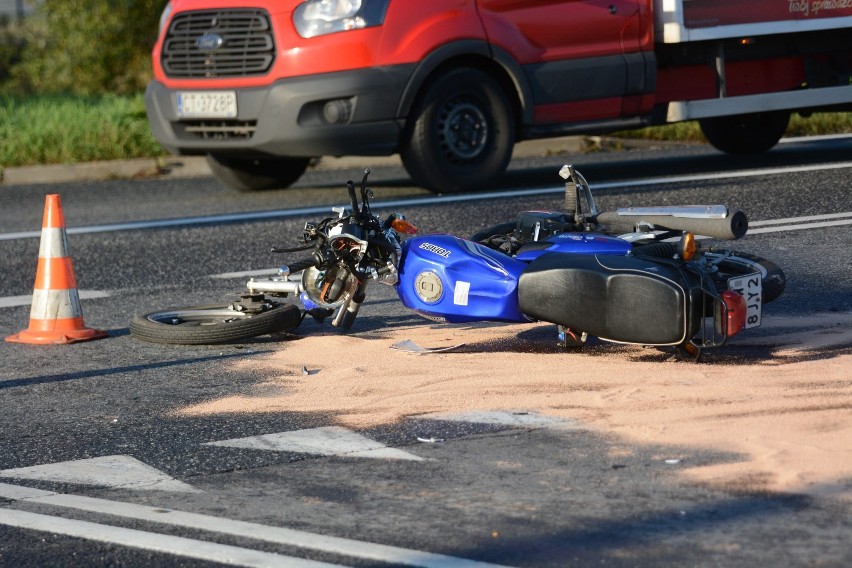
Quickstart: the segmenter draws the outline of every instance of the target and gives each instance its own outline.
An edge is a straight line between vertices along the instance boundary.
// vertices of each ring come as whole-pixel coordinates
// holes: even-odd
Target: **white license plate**
[[[178,118],[237,118],[237,99],[235,91],[195,91],[193,92],[178,92],[176,97]]]
[[[735,277],[728,279],[728,289],[740,294],[745,298],[747,307],[745,329],[756,327],[761,325],[762,311],[762,277],[760,273],[755,273],[742,276]]]

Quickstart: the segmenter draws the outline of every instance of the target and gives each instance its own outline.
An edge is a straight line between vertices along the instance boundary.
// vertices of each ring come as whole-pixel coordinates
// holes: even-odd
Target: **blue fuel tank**
[[[523,315],[518,306],[517,284],[521,273],[528,264],[481,245],[450,235],[436,234],[414,237],[404,242],[397,287],[398,296],[404,305],[428,318],[453,323],[484,321],[528,322],[533,320]]]
[[[555,252],[560,253],[599,255],[627,255],[632,249],[632,244],[620,238],[595,233],[565,232],[550,236],[540,241],[529,242],[522,246],[515,256],[516,259],[528,263],[547,253]]]

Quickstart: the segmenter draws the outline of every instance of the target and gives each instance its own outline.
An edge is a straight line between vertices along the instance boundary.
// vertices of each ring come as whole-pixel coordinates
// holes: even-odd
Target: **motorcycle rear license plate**
[[[736,277],[729,278],[728,283],[728,289],[742,295],[746,300],[746,318],[745,329],[761,326],[762,312],[762,277],[760,273],[755,273]]]
[[[178,116],[182,118],[237,118],[237,99],[235,91],[196,91],[194,92],[178,92],[176,99]]]

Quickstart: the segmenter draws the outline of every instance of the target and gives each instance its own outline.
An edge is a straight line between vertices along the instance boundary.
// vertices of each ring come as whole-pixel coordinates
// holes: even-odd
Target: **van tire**
[[[235,158],[214,154],[207,154],[207,160],[208,164],[215,178],[224,185],[241,192],[285,188],[296,182],[306,170],[310,162],[310,158],[273,158],[265,159]]]
[[[515,141],[515,121],[511,103],[499,83],[489,74],[475,68],[459,67],[444,72],[428,82],[422,95],[413,108],[401,146],[401,157],[404,166],[416,183],[436,193],[454,193],[488,188],[499,180],[510,161]]]
[[[709,118],[699,120],[699,124],[703,134],[712,145],[717,149],[730,154],[755,154],[767,151],[776,145],[787,129],[790,118],[790,111],[775,111],[740,115]]]

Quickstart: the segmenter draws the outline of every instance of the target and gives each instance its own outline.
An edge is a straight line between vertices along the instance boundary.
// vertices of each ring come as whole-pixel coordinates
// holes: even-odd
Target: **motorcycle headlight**
[[[299,5],[294,12],[293,19],[296,30],[301,37],[308,38],[344,31],[360,29],[382,25],[389,0],[309,0]]]
[[[356,278],[345,269],[338,267],[332,267],[328,269],[319,269],[315,267],[311,267],[304,270],[302,276],[302,284],[304,292],[311,301],[319,307],[335,309],[344,303],[348,294],[353,294],[358,284]]]

